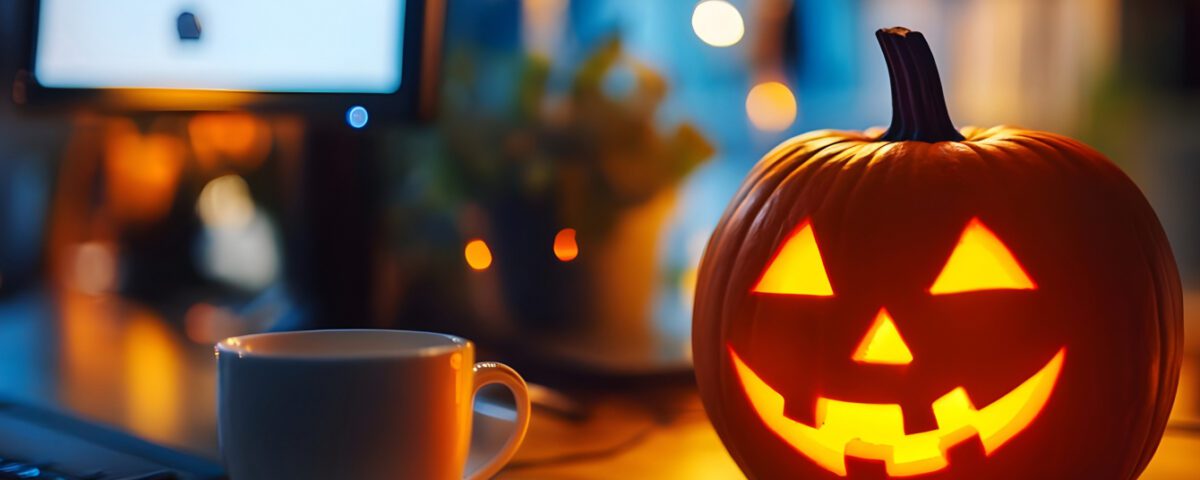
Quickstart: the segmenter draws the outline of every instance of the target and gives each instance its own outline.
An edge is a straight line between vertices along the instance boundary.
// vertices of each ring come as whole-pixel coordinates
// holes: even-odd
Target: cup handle
[[[467,474],[466,479],[471,480],[486,480],[495,475],[515,454],[524,439],[529,425],[531,406],[527,386],[525,382],[515,370],[503,364],[495,362],[482,362],[474,364],[474,385],[472,395],[472,404],[481,387],[494,384],[500,384],[508,388],[513,395],[516,411],[516,424],[512,433],[506,442],[492,458],[484,463],[474,471]]]

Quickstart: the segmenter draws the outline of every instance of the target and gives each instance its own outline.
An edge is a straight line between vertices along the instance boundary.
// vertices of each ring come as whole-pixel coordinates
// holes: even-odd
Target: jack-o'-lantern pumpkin
[[[715,229],[702,260],[695,298],[693,347],[697,380],[707,413],[729,452],[750,478],[1135,478],[1145,467],[1160,440],[1176,389],[1181,358],[1182,305],[1178,274],[1164,232],[1140,191],[1120,170],[1091,148],[1060,135],[1005,127],[956,131],[949,120],[932,54],[922,34],[897,27],[877,32],[891,76],[893,124],[882,136],[851,132],[819,131],[797,136],[774,149],[752,170]]]

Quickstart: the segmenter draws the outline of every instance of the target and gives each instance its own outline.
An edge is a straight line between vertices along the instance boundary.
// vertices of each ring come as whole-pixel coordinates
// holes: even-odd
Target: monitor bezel
[[[372,121],[389,119],[402,121],[425,120],[432,116],[435,103],[445,11],[445,0],[405,0],[401,85],[394,93],[309,93],[129,88],[102,88],[92,89],[48,87],[39,83],[33,73],[37,52],[41,0],[29,0],[26,32],[21,50],[23,56],[12,85],[12,100],[22,107],[39,110],[87,110],[114,113],[219,111],[238,110],[324,115],[345,113],[351,106],[363,106],[370,112]]]

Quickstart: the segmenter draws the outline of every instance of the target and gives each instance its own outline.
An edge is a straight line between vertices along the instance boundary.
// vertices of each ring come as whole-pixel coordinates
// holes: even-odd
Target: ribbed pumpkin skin
[[[1053,134],[999,127],[990,129],[963,129],[965,142],[878,142],[862,133],[819,131],[795,137],[768,153],[750,173],[714,231],[702,260],[695,297],[693,347],[697,381],[708,415],[731,455],[751,479],[839,478],[801,455],[762,424],[748,403],[731,363],[729,347],[786,399],[788,416],[811,425],[817,395],[857,402],[901,404],[909,433],[935,427],[930,402],[956,387],[964,386],[977,405],[986,405],[1027,379],[1061,348],[1066,349],[1062,373],[1047,405],[1027,428],[987,458],[974,440],[951,452],[949,468],[917,478],[1009,479],[1020,478],[1133,479],[1145,468],[1160,440],[1175,393],[1181,360],[1182,309],[1180,283],[1171,250],[1156,216],[1136,186],[1103,156],[1079,142]],[[1030,291],[986,291],[932,296],[928,290],[970,219],[978,216],[1006,245],[1038,287]],[[750,293],[783,238],[810,219],[834,293],[832,297],[793,297]],[[856,364],[849,358],[881,306],[888,309],[916,359],[903,371]],[[847,459],[851,478],[886,478],[881,465]]]

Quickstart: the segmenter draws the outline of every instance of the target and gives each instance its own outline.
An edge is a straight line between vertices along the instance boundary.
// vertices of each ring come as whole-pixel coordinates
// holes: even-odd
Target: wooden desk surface
[[[0,335],[7,347],[0,350],[0,395],[31,403],[50,404],[92,420],[119,427],[148,439],[217,458],[215,391],[215,372],[211,346],[187,339],[168,315],[110,298],[50,298],[37,295],[0,302]],[[743,478],[711,427],[692,386],[677,384],[644,388],[608,389],[583,396],[589,411],[585,419],[572,421],[540,410],[535,413],[526,443],[499,479],[573,480],[622,478],[645,479],[734,479]],[[1143,478],[1153,480],[1198,479],[1200,473],[1200,357],[1191,347],[1168,434]]]

